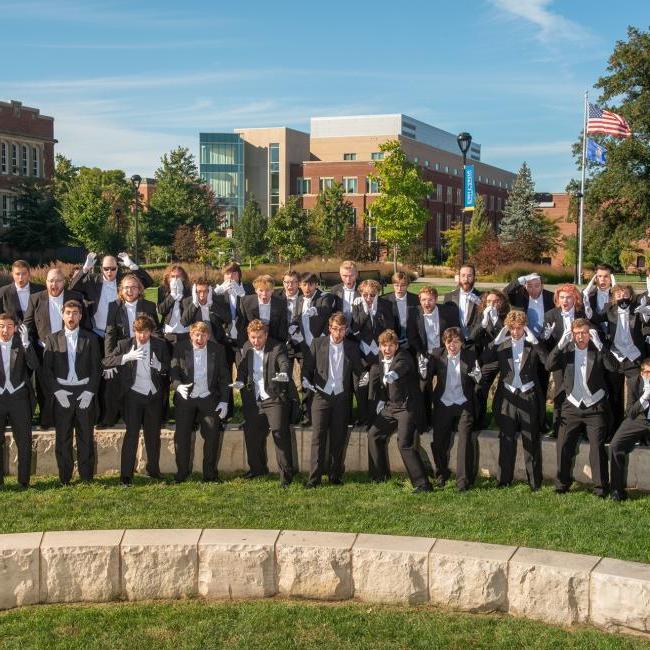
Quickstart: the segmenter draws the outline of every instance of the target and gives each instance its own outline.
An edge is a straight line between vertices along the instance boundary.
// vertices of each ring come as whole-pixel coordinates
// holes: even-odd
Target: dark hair
[[[81,303],[81,302],[75,299],[69,299],[63,303],[62,310],[64,310],[67,308],[75,308],[81,313],[79,314],[83,314],[83,307]]]
[[[482,293],[479,308],[479,315],[482,315],[485,310],[487,303],[487,297],[490,295],[495,295],[501,300],[501,306],[498,310],[498,316],[502,319],[510,312],[510,301],[505,293],[496,289],[487,289]]]
[[[16,260],[12,263],[12,270],[15,268],[21,268],[29,270],[27,271],[31,270],[31,268],[28,262],[24,260],[20,259]]]
[[[288,276],[289,277],[296,278],[294,279],[299,280],[300,275],[299,274],[296,270],[290,270],[288,271],[287,271],[283,274],[283,278]]]
[[[614,270],[613,267],[606,263],[600,263],[595,266],[594,271],[603,270],[613,273]]]
[[[0,313],[0,321],[5,320],[11,320],[14,324],[15,326],[16,322],[16,321],[14,317],[10,314],[6,312],[2,312],[4,313]]]
[[[442,340],[444,344],[454,339],[459,339],[462,343],[463,339],[461,329],[458,327],[449,327],[444,331],[442,335]]]
[[[145,314],[141,314],[134,319],[133,326],[134,331],[140,332],[147,330],[151,332],[155,331],[155,322],[149,315]]]
[[[312,272],[303,272],[300,277],[300,283],[318,284],[319,280],[318,276]]]
[[[202,276],[196,280],[194,284],[197,286],[210,286],[210,282],[209,281],[206,277]]]
[[[463,263],[462,263],[459,269],[459,271],[463,268],[470,268],[475,276],[476,276],[476,269],[474,264],[467,262]]]
[[[170,281],[171,273],[175,271],[180,271],[182,275],[182,279],[184,288],[188,288],[189,282],[189,278],[187,273],[182,266],[177,264],[173,264],[167,268],[164,272],[163,277],[163,285],[165,289],[169,292],[170,288]]]

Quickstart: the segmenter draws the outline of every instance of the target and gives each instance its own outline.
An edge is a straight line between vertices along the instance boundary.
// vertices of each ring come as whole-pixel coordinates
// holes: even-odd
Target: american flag
[[[626,120],[621,116],[606,110],[603,110],[589,103],[588,111],[587,134],[601,134],[624,138],[631,137],[632,133]]]

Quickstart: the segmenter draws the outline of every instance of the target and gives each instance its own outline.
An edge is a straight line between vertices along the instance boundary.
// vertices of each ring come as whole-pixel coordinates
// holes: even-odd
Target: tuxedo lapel
[[[194,383],[194,349],[191,344],[189,348],[186,352],[185,355],[187,378],[188,376],[189,383]]]
[[[206,345],[207,351],[207,380],[209,390],[212,385],[213,378],[215,370],[215,356],[213,350],[211,350],[209,345]]]

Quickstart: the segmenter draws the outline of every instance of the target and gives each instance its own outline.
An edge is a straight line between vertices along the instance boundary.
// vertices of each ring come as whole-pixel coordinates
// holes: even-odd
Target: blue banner
[[[595,162],[601,164],[606,164],[606,155],[607,151],[604,147],[588,137],[587,143],[586,154],[587,160]]]
[[[466,165],[464,169],[464,210],[470,211],[474,209],[475,205],[474,165]]]

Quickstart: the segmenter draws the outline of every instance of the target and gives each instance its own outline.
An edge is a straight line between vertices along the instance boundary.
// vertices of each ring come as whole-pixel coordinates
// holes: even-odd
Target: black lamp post
[[[460,132],[457,137],[457,142],[462,154],[463,162],[463,180],[465,177],[465,171],[467,155],[472,141],[472,136],[467,132]],[[461,266],[465,261],[465,213],[463,208],[461,215],[461,235],[460,250]],[[464,202],[464,196],[463,198],[463,204]]]
[[[131,181],[134,192],[134,207],[135,229],[135,258],[136,264],[139,260],[139,216],[138,212],[139,194],[138,190],[142,180],[141,176],[136,174],[131,176]]]

